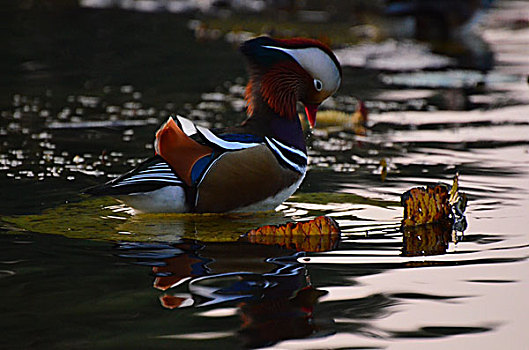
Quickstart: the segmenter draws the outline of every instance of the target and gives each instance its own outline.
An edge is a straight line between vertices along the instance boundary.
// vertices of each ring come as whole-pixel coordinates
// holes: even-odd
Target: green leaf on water
[[[7,228],[8,233],[17,233],[21,231],[28,231],[38,233],[60,235],[71,238],[111,241],[139,241],[143,242],[156,241],[173,242],[183,238],[195,239],[203,241],[216,242],[237,241],[240,236],[251,230],[267,225],[277,225],[286,223],[293,220],[280,212],[213,214],[140,214],[134,215],[116,200],[109,197],[90,198],[76,203],[69,203],[45,210],[39,214],[0,217],[0,226]],[[297,203],[327,204],[332,203],[341,203],[364,204],[372,206],[383,207],[397,206],[398,202],[375,200],[351,194],[335,193],[300,193],[290,198],[289,203],[295,207]],[[307,211],[303,219],[309,219],[313,216],[322,215],[317,209]]]
[[[288,221],[282,214],[273,212],[242,214],[144,214],[132,215],[114,199],[107,197],[101,198],[92,198],[76,203],[70,203],[46,210],[39,214],[0,217],[0,224],[8,229],[9,233],[16,233],[22,231],[29,231],[37,233],[61,235],[66,237],[97,240],[114,241],[177,241],[181,238],[188,238],[206,241],[236,241],[240,236],[249,230],[263,225],[272,223],[276,224]]]

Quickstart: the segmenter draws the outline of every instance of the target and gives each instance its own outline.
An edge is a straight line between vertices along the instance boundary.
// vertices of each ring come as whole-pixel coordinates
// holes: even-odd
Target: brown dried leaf
[[[414,226],[451,220],[451,209],[449,201],[449,189],[447,185],[443,184],[438,184],[434,186],[417,187],[410,189],[401,196],[401,203],[404,208],[404,218],[402,222],[403,226]]]
[[[269,225],[248,231],[243,239],[251,243],[269,245],[277,245],[300,251],[318,252],[330,250],[334,248],[338,242],[340,237],[340,230],[336,221],[331,218],[325,216],[321,216],[309,221],[296,223],[292,222],[281,225]]]

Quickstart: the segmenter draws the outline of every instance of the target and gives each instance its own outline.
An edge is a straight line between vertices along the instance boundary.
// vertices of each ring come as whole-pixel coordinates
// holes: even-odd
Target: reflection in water
[[[392,0],[386,9],[386,14],[395,18],[403,19],[391,27],[398,30],[400,36],[411,36],[423,41],[427,41],[433,44],[435,49],[447,52],[459,59],[459,64],[481,70],[490,70],[493,66],[493,54],[489,46],[481,37],[475,28],[484,16],[485,10],[490,6],[491,0],[473,0],[469,1],[453,0],[446,0],[442,1],[428,0],[417,1],[411,0]],[[401,31],[405,27],[408,31]]]
[[[274,245],[278,245],[289,249],[293,249],[298,251],[319,252],[331,250],[337,248],[340,237],[339,235],[313,235],[309,236],[297,235],[286,236],[278,235],[265,235],[261,236],[247,236],[242,239],[255,244]]]
[[[314,305],[320,297],[326,294],[325,291],[316,289],[309,285],[293,293],[290,291],[286,290],[273,296],[263,298],[262,302],[256,303],[249,302],[241,303],[239,306],[243,323],[239,332],[243,344],[247,347],[260,347],[264,345],[275,343],[280,340],[299,338],[303,338],[312,334],[318,330],[318,326],[313,321],[313,313]]]
[[[452,230],[452,223],[448,222],[440,222],[440,223],[411,227],[403,227],[403,239],[402,256],[421,256],[445,254],[448,248],[449,242],[453,241]]]
[[[150,266],[155,277],[153,287],[162,290],[185,288],[185,292],[167,293],[160,297],[161,304],[164,308],[177,309],[193,306],[198,308],[235,306],[240,319],[239,337],[245,347],[253,348],[271,344],[281,340],[305,337],[315,333],[319,328],[313,319],[314,304],[327,292],[317,289],[312,285],[308,271],[304,264],[298,262],[298,258],[305,254],[301,252],[291,255],[268,258],[265,262],[249,267],[250,272],[231,272],[232,266],[223,266],[227,261],[220,257],[240,253],[241,246],[237,244],[219,244],[222,251],[214,249],[199,242],[187,240],[173,245],[139,243],[135,244],[125,243],[119,244],[116,248],[120,257],[133,260],[137,263]],[[288,250],[249,245],[245,244],[241,247],[252,253],[261,252],[261,247],[268,251],[288,253]],[[272,271],[262,272],[260,271],[273,265]],[[214,273],[224,270],[229,272]]]
[[[352,46],[337,50],[336,54],[342,66],[359,67],[389,71],[410,71],[424,69],[440,69],[448,67],[454,62],[448,57],[432,53],[426,45],[409,42],[400,42],[393,40],[389,40],[382,43],[370,43]]]
[[[254,242],[208,243],[186,239],[171,244],[155,243],[119,243],[116,248],[121,258],[132,259],[135,263],[151,267],[154,278],[153,287],[165,292],[159,298],[161,305],[178,313],[189,307],[211,309],[210,313],[221,315],[231,308],[227,315],[240,317],[237,337],[245,348],[261,347],[290,339],[299,339],[317,335],[328,336],[344,326],[335,323],[335,319],[355,319],[357,332],[376,333],[381,331],[371,328],[370,322],[387,314],[399,299],[410,297],[405,295],[388,296],[370,293],[362,297],[348,296],[347,300],[329,303],[321,317],[315,318],[314,307],[328,292],[313,285],[306,262],[314,262],[304,251],[294,252],[288,248],[318,248],[311,251],[317,254],[336,248],[339,236],[317,237],[318,243],[296,243],[270,240]],[[445,254],[452,237],[452,224],[428,225],[403,229],[401,256],[408,257]],[[384,254],[371,262],[387,264],[389,255]],[[431,262],[410,262],[409,267],[432,266]],[[433,336],[432,330],[416,330],[423,336]],[[185,339],[186,335],[171,335],[176,339]],[[399,258],[396,254],[391,260],[399,264]],[[395,332],[392,336],[396,338],[406,335]],[[233,260],[236,255],[243,264]],[[355,254],[363,254],[358,249]],[[325,241],[330,237],[336,240]],[[352,324],[348,322],[348,330]]]
[[[197,243],[193,243],[189,242],[180,244],[179,247],[184,252],[180,255],[163,260],[163,264],[153,266],[152,271],[156,277],[153,286],[158,289],[164,291],[170,288],[173,288],[191,278],[208,274],[207,263],[211,262],[211,259],[203,258],[198,255],[198,251],[202,246]]]

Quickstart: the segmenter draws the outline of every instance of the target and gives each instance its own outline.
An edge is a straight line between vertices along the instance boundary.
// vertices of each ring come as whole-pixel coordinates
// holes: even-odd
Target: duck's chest
[[[215,160],[208,168],[197,186],[194,206],[195,212],[261,211],[260,210],[272,210],[290,196],[299,186],[305,174],[306,168],[306,159],[300,160],[277,152],[267,144],[262,144],[251,148],[224,153]]]

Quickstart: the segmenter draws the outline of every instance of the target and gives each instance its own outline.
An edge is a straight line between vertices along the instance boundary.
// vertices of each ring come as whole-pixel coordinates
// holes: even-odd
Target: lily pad
[[[71,238],[111,241],[150,242],[176,242],[183,238],[194,239],[207,242],[223,242],[236,241],[244,234],[251,230],[267,225],[281,225],[293,220],[280,211],[276,212],[213,214],[133,214],[129,208],[110,197],[91,198],[75,203],[69,203],[48,209],[39,214],[0,217],[0,224],[10,233],[29,231],[37,233],[60,235]],[[318,204],[341,203],[361,204],[385,208],[398,206],[397,202],[385,201],[367,198],[353,194],[337,193],[299,193],[292,197],[286,205],[295,207],[302,204]],[[315,209],[302,214],[305,219],[322,214]]]
[[[46,210],[40,214],[0,217],[0,224],[8,229],[8,232],[15,233],[22,231],[28,231],[45,234],[54,234],[72,238],[112,241],[163,241],[167,242],[177,241],[183,238],[197,239],[203,241],[235,241],[243,234],[251,229],[272,223],[277,224],[285,223],[287,219],[280,213],[273,212],[238,214],[146,214],[132,215],[127,207],[120,204],[114,199],[107,197],[101,198],[92,198],[76,203],[70,203]]]

